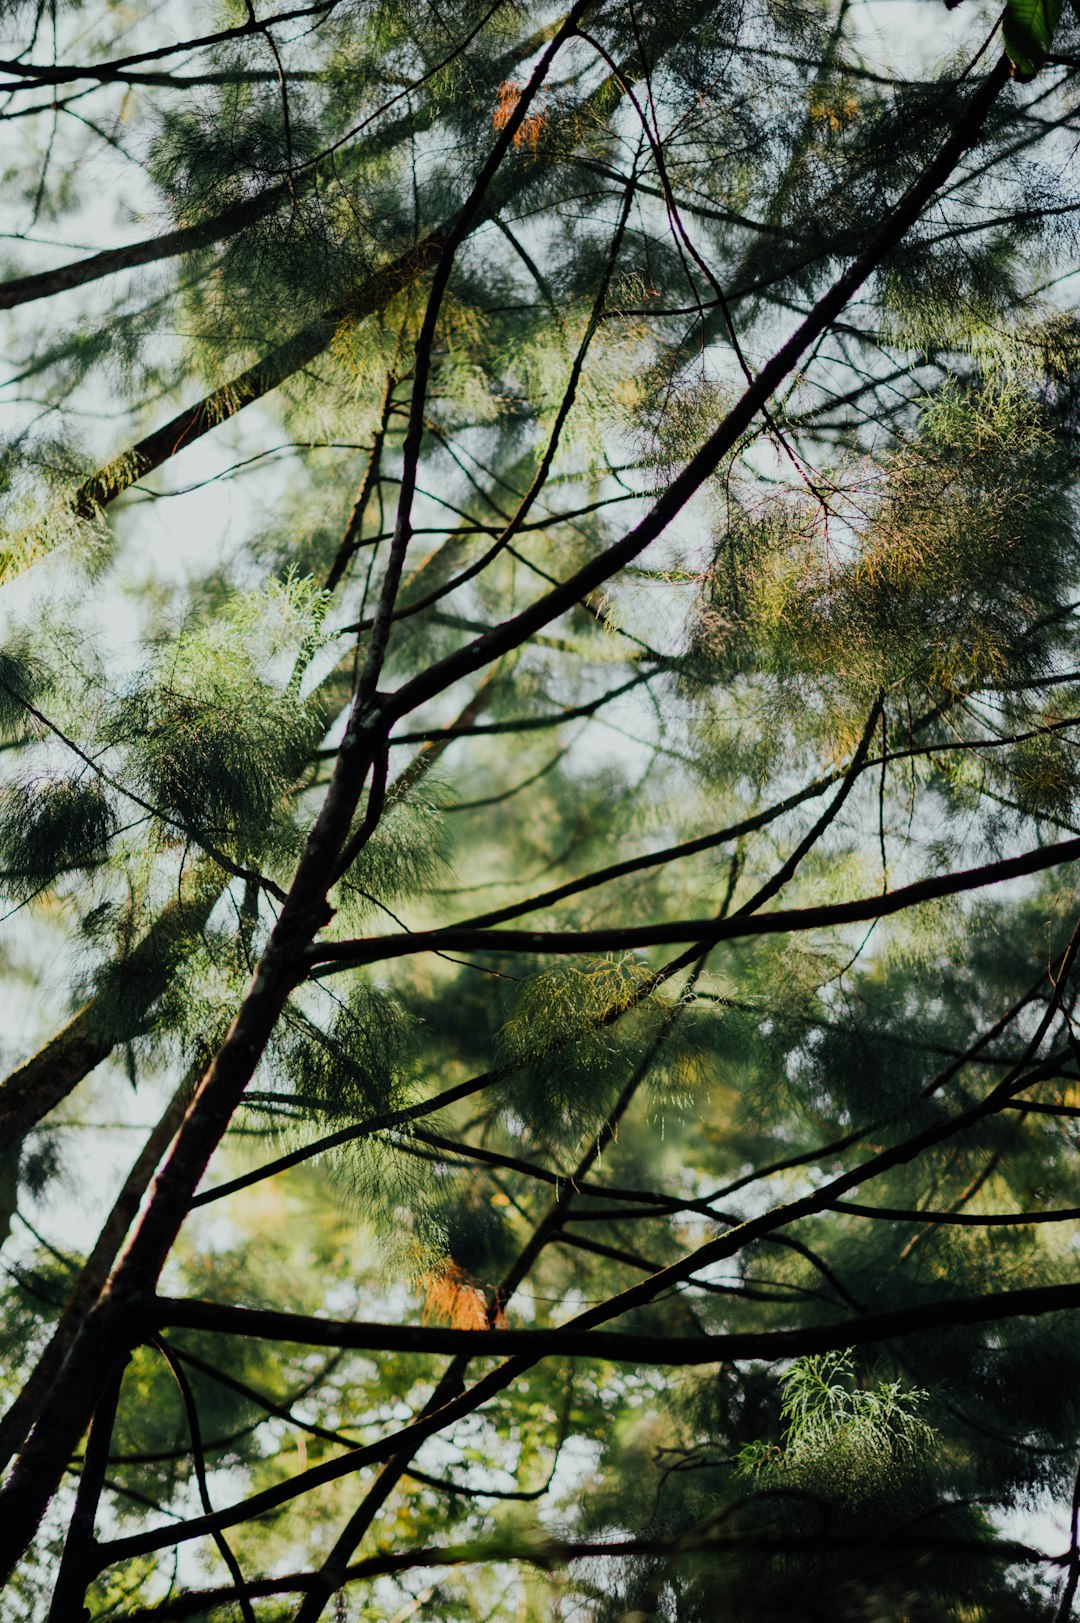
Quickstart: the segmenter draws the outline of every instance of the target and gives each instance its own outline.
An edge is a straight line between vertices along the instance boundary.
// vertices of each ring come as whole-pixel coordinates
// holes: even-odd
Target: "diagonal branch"
[[[313,947],[308,954],[314,976],[430,951],[463,951],[570,955],[623,952],[686,942],[708,943],[829,928],[891,916],[934,900],[965,893],[1075,862],[1080,856],[1079,837],[969,869],[927,877],[883,895],[756,915],[736,914],[727,919],[703,918],[668,921],[659,924],[576,931],[495,930],[460,926],[326,943]]]
[[[245,370],[147,436],[82,482],[71,501],[76,515],[89,518],[146,475],[247,406],[271,392],[321,354],[344,322],[362,319],[377,312],[436,261],[443,245],[439,234],[432,233],[372,274],[349,298],[332,307]]]

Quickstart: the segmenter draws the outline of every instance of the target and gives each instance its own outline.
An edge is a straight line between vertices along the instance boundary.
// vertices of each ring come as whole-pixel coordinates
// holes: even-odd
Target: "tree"
[[[16,221],[0,304],[10,311],[15,398],[5,453],[7,630],[0,658],[0,868],[8,904],[7,990],[27,1038],[1,1088],[5,1282],[0,1550],[14,1618],[352,1618],[1069,1618],[1080,1576],[1074,1171],[1077,801],[1080,335],[1073,313],[1077,23],[1054,6],[1012,0],[1004,16],[924,7],[925,50],[878,45],[848,0],[654,7],[627,0],[527,15],[500,4],[430,8],[340,0],[208,14],[34,4],[9,6],[1,66]],[[1073,1504],[1071,1530],[1039,1549],[1015,1537],[1018,1507]],[[119,246],[60,249],[104,230],[88,205],[106,188]]]

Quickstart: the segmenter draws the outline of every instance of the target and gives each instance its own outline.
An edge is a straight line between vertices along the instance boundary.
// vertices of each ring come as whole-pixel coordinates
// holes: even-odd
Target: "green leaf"
[[[1022,80],[1033,78],[1043,63],[1051,47],[1054,33],[1061,16],[1063,0],[1007,0],[1003,29],[1005,50],[1016,70],[1016,76]]]

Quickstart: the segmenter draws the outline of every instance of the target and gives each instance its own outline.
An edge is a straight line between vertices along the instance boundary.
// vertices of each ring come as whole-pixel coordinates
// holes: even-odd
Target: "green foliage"
[[[112,800],[98,780],[86,774],[80,777],[34,778],[7,787],[0,797],[0,883],[8,895],[18,899],[31,898],[69,871],[91,869],[104,861],[110,840],[118,824]]]
[[[643,1035],[659,1021],[655,1002],[643,998],[651,979],[646,965],[639,960],[606,958],[583,964],[558,964],[525,980],[495,1041],[496,1062],[512,1074],[503,1086],[505,1106],[545,1143],[574,1142],[582,1135],[595,1130],[606,1115],[641,1051]]]
[[[321,1132],[331,1124],[358,1121],[383,1114],[404,1102],[403,1075],[407,1066],[407,1020],[395,999],[362,986],[351,989],[346,1000],[337,1003],[331,1021],[324,1027],[297,1014],[281,1050],[279,1064],[290,1085],[299,1114]]]
[[[920,1390],[903,1391],[898,1380],[860,1389],[854,1385],[851,1355],[836,1353],[798,1360],[780,1378],[783,1437],[778,1446],[759,1441],[745,1445],[736,1458],[736,1473],[763,1489],[787,1488],[857,1508],[869,1502],[904,1496],[913,1477],[925,1476],[935,1439],[933,1430],[917,1413],[928,1395]]]
[[[170,835],[222,848],[244,861],[277,855],[291,846],[288,790],[320,730],[318,715],[301,701],[294,687],[280,687],[266,678],[281,641],[277,628],[243,599],[232,600],[225,616],[182,628],[176,639],[165,643],[143,676],[122,696],[108,727],[109,742],[124,748],[130,773],[156,812],[168,822]],[[252,642],[263,633],[257,656]]]
[[[924,703],[927,694],[946,694],[1038,674],[1050,656],[1049,639],[1032,628],[1053,626],[1068,586],[1076,545],[1050,427],[1024,389],[1008,385],[971,391],[947,387],[923,403],[919,437],[860,480],[856,471],[839,484],[835,531],[808,497],[781,497],[754,513],[735,514],[719,539],[694,647],[729,670],[748,659],[799,690],[830,688],[832,706],[868,705],[875,691],[885,690],[895,702]]]
[[[377,928],[384,927],[389,908],[406,897],[424,897],[446,873],[449,856],[449,832],[444,813],[451,797],[446,788],[430,777],[419,787],[396,797],[340,884],[341,905],[348,918],[378,918]]]
[[[25,642],[13,642],[0,651],[0,727],[5,741],[18,737],[27,731],[30,724],[27,707],[40,697],[44,683],[43,672]]]
[[[208,920],[223,891],[220,869],[197,865],[189,876],[181,875],[171,904],[152,914],[142,898],[129,898],[126,905],[108,899],[98,902],[81,921],[85,942],[97,952],[86,977],[92,1001],[92,1027],[111,1042],[145,1039],[154,1047],[172,1036],[191,1044],[198,1056],[220,1031],[225,1009],[241,983],[247,965],[241,956],[242,942],[207,930]]]
[[[1005,13],[1003,36],[1007,52],[1020,78],[1030,78],[1035,76],[1052,47],[1054,34],[1061,17],[1063,7],[1062,0],[1008,0]]]

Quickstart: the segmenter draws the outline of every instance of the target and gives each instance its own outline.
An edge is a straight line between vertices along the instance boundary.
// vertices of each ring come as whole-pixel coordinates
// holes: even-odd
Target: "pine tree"
[[[1080,389],[1073,178],[1080,24],[1050,0],[1010,0],[1004,16],[926,6],[879,37],[850,0],[577,4],[564,11],[332,1],[171,11],[13,0],[0,47],[11,221],[0,285],[11,359],[3,464],[0,828],[9,1072],[1,1083],[0,1562],[12,1619],[673,1619],[1068,1619],[1079,1582],[1074,1126],[1080,1114],[1076,1037]],[[1018,1513],[1037,1509],[1047,1536],[1029,1543]]]

